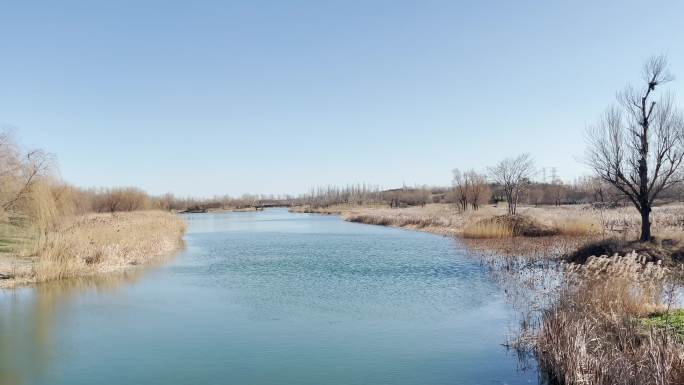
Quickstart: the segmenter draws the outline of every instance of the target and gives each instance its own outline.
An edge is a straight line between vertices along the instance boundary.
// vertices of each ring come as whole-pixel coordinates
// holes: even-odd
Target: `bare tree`
[[[529,154],[522,154],[516,157],[507,158],[499,162],[496,166],[489,168],[490,173],[493,181],[501,186],[508,205],[508,213],[512,215],[516,214],[517,205],[521,198],[525,188],[534,172],[534,162]]]
[[[489,199],[490,192],[486,175],[481,174],[473,170],[464,173],[464,178],[467,182],[468,187],[467,194],[467,200],[473,209],[477,211],[482,203]]]
[[[486,176],[471,169],[471,170],[462,172],[458,169],[454,169],[453,174],[452,183],[453,187],[454,199],[459,209],[463,211],[467,210],[469,204],[473,210],[478,210],[480,205],[491,196]]]
[[[609,108],[597,124],[588,129],[587,138],[588,145],[586,161],[600,178],[609,183],[627,197],[640,212],[642,221],[640,241],[651,241],[651,231],[650,212],[655,200],[660,194],[683,180],[680,170],[684,154],[684,126],[681,113],[674,106],[673,98],[668,94],[662,95],[656,102],[654,95],[656,88],[673,79],[667,68],[667,62],[664,56],[649,58],[643,69],[643,83],[641,88],[627,87],[623,92],[618,94],[618,104]]]
[[[457,168],[452,171],[453,175],[452,181],[455,197],[456,202],[459,209],[463,211],[467,210],[468,200],[468,196],[470,188],[469,185],[469,180],[466,176],[467,173],[462,172]]]

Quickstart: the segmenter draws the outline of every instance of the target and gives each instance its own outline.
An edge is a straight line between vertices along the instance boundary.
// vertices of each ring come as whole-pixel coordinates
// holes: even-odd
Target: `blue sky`
[[[136,185],[154,194],[172,191],[179,195],[211,196],[215,194],[268,193],[301,193],[316,185],[364,182],[390,187],[404,184],[449,184],[452,167],[484,169],[501,158],[523,152],[531,152],[538,166],[555,167],[566,180],[589,171],[577,160],[583,155],[583,131],[612,101],[616,91],[639,78],[642,62],[651,54],[667,53],[673,72],[681,77],[669,86],[676,94],[684,85],[684,2],[575,1],[569,2],[479,1],[213,1],[80,1],[41,2],[0,0],[0,126],[14,128],[25,147],[39,146],[57,154],[63,179],[82,186]]]

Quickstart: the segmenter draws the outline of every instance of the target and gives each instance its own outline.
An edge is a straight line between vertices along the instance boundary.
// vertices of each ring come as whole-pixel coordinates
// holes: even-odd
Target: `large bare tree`
[[[684,126],[681,113],[675,108],[673,98],[670,94],[662,94],[656,99],[656,88],[660,92],[661,85],[673,79],[667,68],[667,59],[663,56],[654,56],[648,60],[644,66],[641,86],[637,88],[630,86],[617,95],[618,103],[607,110],[597,124],[588,129],[587,138],[588,145],[586,160],[599,177],[613,186],[628,198],[640,212],[642,221],[640,241],[651,241],[651,230],[650,213],[655,200],[661,193],[681,182],[683,176],[680,168],[684,154]]]
[[[489,168],[489,172],[493,181],[501,186],[508,204],[508,213],[512,215],[516,214],[517,206],[523,194],[525,188],[534,172],[534,162],[529,154],[522,154],[516,157],[507,158],[499,162],[496,166]]]

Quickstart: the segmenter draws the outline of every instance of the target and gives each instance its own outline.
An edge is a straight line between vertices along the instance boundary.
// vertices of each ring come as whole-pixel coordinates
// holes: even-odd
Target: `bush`
[[[515,215],[501,215],[481,220],[471,225],[466,226],[463,232],[463,236],[467,238],[503,238],[517,236],[535,237],[555,235],[559,232],[554,229],[539,223],[529,217],[517,214]]]
[[[592,256],[601,255],[605,255],[609,256],[616,255],[625,255],[634,252],[647,262],[669,264],[673,263],[681,252],[676,241],[668,240],[660,241],[654,240],[650,242],[629,241],[624,239],[610,238],[586,244],[567,256],[565,261],[578,264],[585,264]]]

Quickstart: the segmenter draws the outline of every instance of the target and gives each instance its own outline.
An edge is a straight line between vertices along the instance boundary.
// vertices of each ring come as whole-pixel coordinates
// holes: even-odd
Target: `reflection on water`
[[[135,283],[149,267],[139,267],[129,270],[104,275],[78,278],[44,283],[31,288],[20,288],[3,292],[0,296],[0,384],[13,385],[25,384],[45,380],[45,373],[57,352],[55,345],[55,326],[57,313],[64,313],[68,311],[74,297],[88,293],[104,294],[116,290],[118,286]]]
[[[453,240],[422,233],[345,222],[335,217],[293,214],[280,209],[262,212],[188,215],[187,249],[166,265],[101,277],[55,282],[31,288],[0,292],[0,384],[58,385],[63,384],[317,384],[525,384],[539,381],[533,364],[527,372],[518,371],[518,359],[500,346],[510,326],[511,314],[491,276]]]

